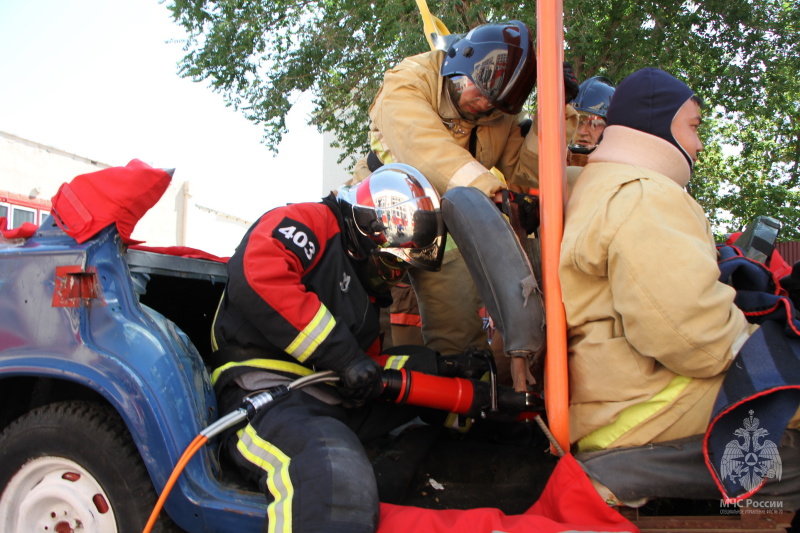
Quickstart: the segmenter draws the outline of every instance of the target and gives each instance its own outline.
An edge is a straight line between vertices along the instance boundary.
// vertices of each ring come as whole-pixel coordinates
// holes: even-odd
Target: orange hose
[[[539,147],[540,206],[541,212],[543,280],[547,323],[547,351],[545,363],[545,401],[550,429],[556,440],[564,450],[569,450],[568,383],[566,322],[558,273],[561,240],[563,232],[563,219],[566,185],[565,181],[566,163],[563,75],[563,0],[537,0],[537,60]]]
[[[206,436],[199,434],[192,441],[188,446],[178,461],[163,490],[155,505],[150,517],[143,530],[143,533],[150,533],[167,498],[178,478],[186,465],[196,452],[205,445],[208,440]]]

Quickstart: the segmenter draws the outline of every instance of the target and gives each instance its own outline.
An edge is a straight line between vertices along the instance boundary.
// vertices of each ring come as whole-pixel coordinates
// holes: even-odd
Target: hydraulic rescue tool
[[[382,377],[384,389],[380,398],[400,404],[405,404],[442,410],[470,417],[497,418],[512,421],[526,413],[539,413],[545,409],[540,397],[530,392],[516,392],[508,387],[498,386],[495,367],[491,355],[487,353],[489,381],[455,377],[436,376],[415,371],[388,369],[383,370]],[[186,449],[176,465],[162,492],[142,533],[150,533],[171,490],[186,465],[195,453],[212,438],[246,420],[258,411],[292,392],[307,386],[325,382],[334,383],[340,378],[332,371],[323,371],[299,378],[286,385],[276,386],[245,398],[239,408],[221,418],[199,433]]]

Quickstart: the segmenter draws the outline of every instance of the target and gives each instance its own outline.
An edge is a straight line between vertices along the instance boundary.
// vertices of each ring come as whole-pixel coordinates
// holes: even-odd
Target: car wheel
[[[65,533],[77,531],[83,533],[140,533],[157,499],[148,474],[127,429],[118,414],[112,408],[89,402],[73,401],[46,405],[32,410],[9,425],[0,436],[0,531],[8,533]],[[172,531],[174,526],[163,514],[154,531]]]

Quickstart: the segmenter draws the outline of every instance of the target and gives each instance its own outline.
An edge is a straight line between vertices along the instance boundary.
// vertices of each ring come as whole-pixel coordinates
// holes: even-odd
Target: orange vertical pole
[[[566,191],[566,160],[563,73],[563,0],[537,0],[537,82],[539,150],[539,165],[543,278],[547,331],[544,393],[549,425],[554,437],[564,450],[569,450],[568,387],[566,322],[558,273],[561,240],[563,232],[563,219]]]

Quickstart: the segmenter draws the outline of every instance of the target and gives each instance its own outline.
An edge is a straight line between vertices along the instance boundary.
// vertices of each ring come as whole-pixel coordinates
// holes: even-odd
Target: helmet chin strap
[[[376,265],[377,258],[374,254],[369,254],[360,260],[351,257],[353,266],[355,270],[360,283],[365,289],[367,293],[378,298],[388,296],[392,288],[396,283],[388,280],[381,276],[379,269]]]
[[[344,239],[344,245],[349,257],[356,261],[365,261],[369,256],[371,251],[376,245],[367,237],[362,235],[358,230],[355,223],[351,218],[344,216],[343,223],[345,227],[345,231],[343,235]]]

